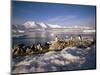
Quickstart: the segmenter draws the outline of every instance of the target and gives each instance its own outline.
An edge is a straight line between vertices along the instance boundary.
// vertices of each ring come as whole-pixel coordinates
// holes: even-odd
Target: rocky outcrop
[[[43,46],[39,45],[41,44],[34,45],[34,44],[31,46],[26,46],[23,44],[19,44],[13,49],[12,50],[13,57],[15,57],[21,55],[25,55],[38,54],[47,52],[49,48],[49,44],[45,43],[45,45]]]
[[[32,46],[25,46],[24,44],[20,44],[15,47],[12,51],[13,56],[24,55],[37,54],[46,53],[44,52],[53,51],[59,51],[65,48],[66,47],[70,47],[77,46],[79,48],[85,48],[91,45],[92,45],[92,42],[94,45],[94,42],[89,40],[83,40],[81,41],[77,39],[73,39],[75,40],[70,40],[64,41],[66,40],[61,40],[55,41],[50,44],[48,43],[43,44],[45,45],[41,45],[40,43],[36,45],[33,44]]]
[[[80,44],[80,40],[71,40],[63,41],[65,40],[60,40],[51,44],[49,49],[52,50],[60,50],[66,47],[69,47],[72,46],[70,47],[75,46],[79,44]]]

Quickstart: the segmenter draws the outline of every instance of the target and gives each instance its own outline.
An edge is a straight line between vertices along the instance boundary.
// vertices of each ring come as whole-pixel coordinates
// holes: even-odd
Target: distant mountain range
[[[17,35],[22,34],[27,31],[37,31],[48,30],[52,29],[50,30],[58,30],[58,28],[61,32],[62,30],[66,31],[66,28],[68,32],[69,30],[67,29],[70,29],[70,31],[74,31],[72,30],[76,31],[79,30],[77,31],[86,30],[86,31],[82,31],[82,32],[87,32],[87,29],[88,31],[89,29],[88,33],[89,32],[92,32],[90,30],[94,30],[93,28],[86,26],[78,26],[80,25],[71,26],[67,27],[69,26],[60,25],[48,24],[42,22],[28,21],[23,24],[21,25],[16,24],[18,25],[14,25],[13,23],[12,28],[12,33],[15,34],[19,34]]]
[[[20,34],[18,33],[22,33],[28,30],[30,30],[34,29],[32,30],[37,29],[46,29],[59,28],[65,28],[62,26],[58,25],[48,24],[41,22],[38,23],[33,21],[28,21],[23,24],[21,25],[16,24],[15,26],[13,23],[12,28],[12,32],[15,34],[16,33]]]
[[[33,21],[28,21],[23,24],[25,27],[26,28],[62,28],[64,27],[59,25],[47,24],[42,22],[38,23]]]

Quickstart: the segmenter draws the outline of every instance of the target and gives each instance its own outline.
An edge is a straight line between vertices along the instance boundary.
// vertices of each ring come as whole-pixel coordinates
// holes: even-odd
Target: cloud
[[[75,25],[80,26],[84,26],[95,27],[95,17],[88,17],[84,16],[82,17],[75,15],[67,15],[65,16],[59,16],[53,17],[47,20],[48,23],[61,25],[66,26],[77,26]]]
[[[51,18],[46,21],[49,23],[58,24],[62,24],[66,22],[66,24],[69,20],[70,21],[74,20],[77,16],[73,15],[69,15],[65,16],[59,16]]]

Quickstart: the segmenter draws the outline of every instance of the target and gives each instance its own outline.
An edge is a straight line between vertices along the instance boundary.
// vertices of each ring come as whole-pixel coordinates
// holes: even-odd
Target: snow
[[[24,56],[25,57],[20,56],[12,60],[13,64],[12,64],[14,68],[12,72],[15,73],[22,73],[37,72],[43,72],[56,71],[60,71],[67,70],[65,71],[71,70],[84,69],[95,68],[95,47],[93,46],[94,47],[89,47],[85,49],[81,49],[76,47],[70,47],[66,48],[61,51],[51,51],[44,54],[32,55],[28,56],[30,55]]]
[[[48,26],[51,28],[61,28],[63,27],[59,25],[49,24],[46,25],[45,23],[41,22],[29,21],[28,21],[23,24],[25,27],[26,28],[36,28],[37,27],[38,29],[38,25],[36,24],[38,24],[43,28],[48,28]]]
[[[47,28],[46,23],[45,25],[42,21],[41,23],[37,23],[43,28]]]
[[[19,33],[24,33],[26,31],[22,30],[18,30]]]
[[[83,32],[88,33],[92,33],[96,31],[94,30],[84,30]]]
[[[49,28],[47,27],[54,28],[72,28],[81,29],[85,29],[87,30],[82,32],[94,32],[96,31],[90,28],[92,27],[85,26],[81,26],[77,25],[68,27],[67,25],[67,27],[63,25],[64,26],[56,24],[52,24],[48,23],[46,24],[43,22],[39,22],[31,21],[27,21],[23,24],[25,27],[26,28],[38,28],[40,25],[42,28]],[[39,26],[37,25],[38,23],[39,25]],[[89,30],[90,29],[92,30]]]
[[[33,28],[37,27],[37,26],[34,21],[28,21],[23,24],[25,27],[26,28]]]
[[[62,28],[62,26],[58,25],[48,24],[48,26],[50,26],[52,28]]]

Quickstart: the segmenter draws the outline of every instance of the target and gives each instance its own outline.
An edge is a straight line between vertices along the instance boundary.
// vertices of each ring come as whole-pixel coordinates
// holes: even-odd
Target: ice
[[[24,56],[17,58],[19,57],[15,58],[12,62],[13,62],[13,68],[12,72],[15,73],[22,73],[37,72],[43,72],[56,71],[60,71],[67,70],[65,71],[71,70],[75,70],[79,69],[77,70],[83,69],[94,68],[95,66],[95,48],[94,46],[92,47],[87,47],[86,49],[82,49],[75,47],[69,47],[62,49],[64,50],[58,51],[50,51],[44,54],[39,54],[34,56],[32,55],[30,56],[26,55],[28,56]],[[91,62],[94,61],[93,63]]]

